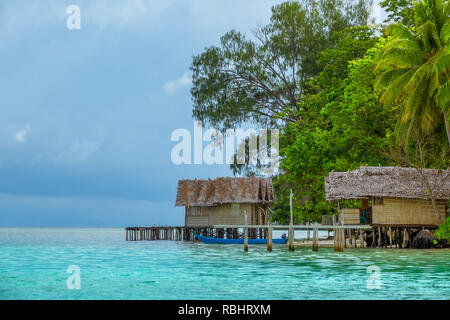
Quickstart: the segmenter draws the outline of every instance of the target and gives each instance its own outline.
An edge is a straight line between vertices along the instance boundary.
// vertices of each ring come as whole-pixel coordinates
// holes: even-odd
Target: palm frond
[[[394,39],[389,42],[385,47],[384,49],[386,50],[392,47],[396,47],[400,48],[416,50],[422,51],[422,42],[417,39],[413,41],[413,40],[398,38],[399,39]]]
[[[414,49],[410,49],[395,47],[390,47],[392,48],[387,48],[384,52],[382,56],[382,60],[391,65],[400,68],[410,68],[419,65],[423,63],[425,59],[423,55],[422,51]]]
[[[397,69],[392,69],[384,72],[378,75],[375,80],[374,87],[377,89],[381,89],[390,85],[397,78],[410,70],[409,68],[395,68]]]
[[[419,39],[417,37],[412,31],[412,30],[401,23],[396,23],[392,24],[386,28],[386,35],[389,35],[395,38],[402,39],[406,39],[415,42]]]
[[[410,80],[416,69],[410,69],[402,75],[393,81],[385,91],[381,97],[380,100],[381,103],[386,103],[390,101],[399,102],[403,100],[404,93],[404,89]]]
[[[449,45],[450,35],[450,19],[447,19],[447,20],[442,29],[441,28],[440,36],[443,46],[447,46]]]
[[[418,34],[419,34],[421,39],[422,39],[424,49],[426,52],[430,52],[434,50],[435,49],[439,49],[442,47],[439,35],[439,33],[435,24],[436,23],[430,22],[432,21],[427,21],[421,25],[418,29]]]
[[[435,97],[436,103],[443,112],[447,112],[450,108],[450,86],[449,81],[448,81],[441,85],[441,86],[437,91]]]
[[[445,52],[449,50],[441,50],[434,58],[433,60],[436,60],[435,64],[436,63],[439,69],[439,71],[444,73],[447,72],[450,67],[450,54],[447,52]]]
[[[424,84],[424,80],[429,82],[429,80],[432,75],[436,70],[435,66],[434,65],[427,62],[419,67],[414,73],[411,77],[409,81],[405,86],[404,90],[406,94],[410,95],[412,94],[419,89],[419,86]]]

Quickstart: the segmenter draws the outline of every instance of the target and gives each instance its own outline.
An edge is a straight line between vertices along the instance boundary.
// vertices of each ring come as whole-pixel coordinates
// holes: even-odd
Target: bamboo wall
[[[265,217],[261,217],[258,213],[257,206],[249,203],[242,203],[238,204],[227,204],[211,207],[186,207],[185,227],[221,225],[245,225],[245,216],[244,211],[248,212],[247,213],[248,224],[267,224]]]
[[[345,208],[343,209],[344,215],[344,224],[347,225],[355,225],[360,224],[360,209],[358,208]]]
[[[375,204],[373,205],[372,218],[372,224],[377,225],[438,225],[439,223],[433,209],[431,200],[409,199],[394,198],[384,197],[381,203]],[[437,203],[438,210],[441,214],[442,220],[445,219],[445,204],[444,200],[438,200]]]

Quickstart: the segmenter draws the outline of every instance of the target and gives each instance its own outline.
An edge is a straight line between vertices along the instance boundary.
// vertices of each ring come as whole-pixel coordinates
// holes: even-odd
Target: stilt
[[[362,230],[360,230],[360,248],[364,248],[364,231]]]
[[[310,237],[310,230],[308,227],[307,232],[307,241],[309,242],[311,238]],[[309,221],[307,224],[310,225]]]
[[[294,243],[294,237],[293,218],[293,203],[292,205],[293,199],[293,192],[291,188],[290,193],[290,218],[289,237],[289,251],[293,251],[295,250]]]
[[[403,233],[403,247],[406,248],[408,243],[408,236],[406,228],[404,228]]]
[[[334,249],[335,252],[338,251],[337,245],[338,237],[337,229],[335,227],[333,230]]]
[[[292,226],[289,229],[288,235],[289,247],[289,251],[295,251],[294,242],[294,230]]]
[[[270,252],[272,251],[272,244],[273,232],[273,228],[271,227],[268,228],[267,239],[267,251]]]
[[[246,228],[248,227],[244,228],[244,251],[248,251],[248,228]],[[245,218],[245,224],[247,227],[247,214],[244,210]]]
[[[313,251],[318,251],[318,230],[316,226],[313,230],[313,245],[312,247]]]
[[[381,227],[378,227],[378,247],[381,248],[382,246],[381,231]]]
[[[334,251],[339,252],[340,252],[341,238],[341,229],[337,228],[336,228],[336,250]]]
[[[392,248],[392,229],[390,225],[389,228],[389,247]]]
[[[373,238],[372,245],[370,246],[374,247],[376,246],[375,231],[375,227],[373,227],[372,230],[372,240]]]

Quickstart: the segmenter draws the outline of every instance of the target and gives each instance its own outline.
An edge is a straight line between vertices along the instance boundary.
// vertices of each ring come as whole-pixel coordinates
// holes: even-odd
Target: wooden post
[[[335,234],[336,240],[336,251],[339,252],[340,250],[340,245],[341,241],[340,239],[341,237],[340,230],[341,229],[337,228],[335,230],[336,236]]]
[[[381,230],[381,226],[379,226],[378,229],[378,247],[380,248],[382,247]]]
[[[313,251],[318,251],[318,229],[316,225],[313,230],[313,245],[312,247]]]
[[[248,228],[246,228],[248,227],[244,228],[244,251],[248,251]],[[245,221],[245,226],[247,226],[247,214],[245,210],[244,209]]]
[[[338,229],[335,228],[336,224],[336,217],[334,214],[332,217],[332,222],[334,227],[333,230],[334,250],[335,252],[338,251],[338,237],[339,239],[338,233]]]
[[[408,243],[408,236],[406,228],[404,228],[403,233],[404,237],[403,235],[403,248],[407,248],[406,247]]]
[[[389,228],[389,247],[392,248],[392,229],[390,225]]]
[[[372,230],[372,240],[373,238],[372,245],[370,246],[374,247],[376,246],[375,243],[376,243],[375,240],[375,227],[373,227]]]
[[[307,232],[307,241],[309,242],[311,238],[310,237],[310,230],[308,227]],[[310,225],[310,222],[307,222],[308,225]]]
[[[333,246],[335,252],[336,250],[336,230],[337,229],[333,228]]]
[[[293,192],[291,188],[290,193],[290,224],[288,238],[289,236],[289,251],[293,251],[295,250],[294,243],[294,237],[293,218],[293,203],[292,205],[293,199]]]
[[[268,231],[267,236],[267,251],[270,252],[272,251],[272,243],[273,233],[273,229],[274,228],[270,227],[266,230]]]
[[[364,248],[364,232],[361,228],[360,233],[360,248]]]
[[[342,235],[341,233],[342,229],[338,228],[336,229],[337,233],[337,252],[340,252],[341,251],[342,239]]]

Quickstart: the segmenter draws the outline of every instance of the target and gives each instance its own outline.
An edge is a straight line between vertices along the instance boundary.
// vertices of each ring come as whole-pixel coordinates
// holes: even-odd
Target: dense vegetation
[[[449,45],[450,30],[448,1],[440,0],[407,1],[403,0],[386,0],[381,3],[390,18],[381,26],[374,26],[369,19],[368,10],[371,1],[333,0],[311,0],[299,2],[289,2],[273,7],[271,20],[267,26],[259,27],[251,39],[236,31],[229,32],[222,38],[220,47],[210,47],[194,58],[191,68],[193,72],[193,86],[191,91],[194,105],[193,117],[220,128],[231,128],[249,122],[262,127],[269,125],[280,128],[281,173],[274,178],[278,199],[272,219],[287,223],[289,188],[295,191],[294,209],[296,221],[318,221],[323,214],[332,214],[335,210],[334,205],[325,201],[323,177],[331,171],[348,171],[363,165],[404,165],[421,167],[446,168],[450,165],[450,92],[448,75],[450,64]],[[233,170],[239,174],[258,174],[258,167],[233,165]]]

